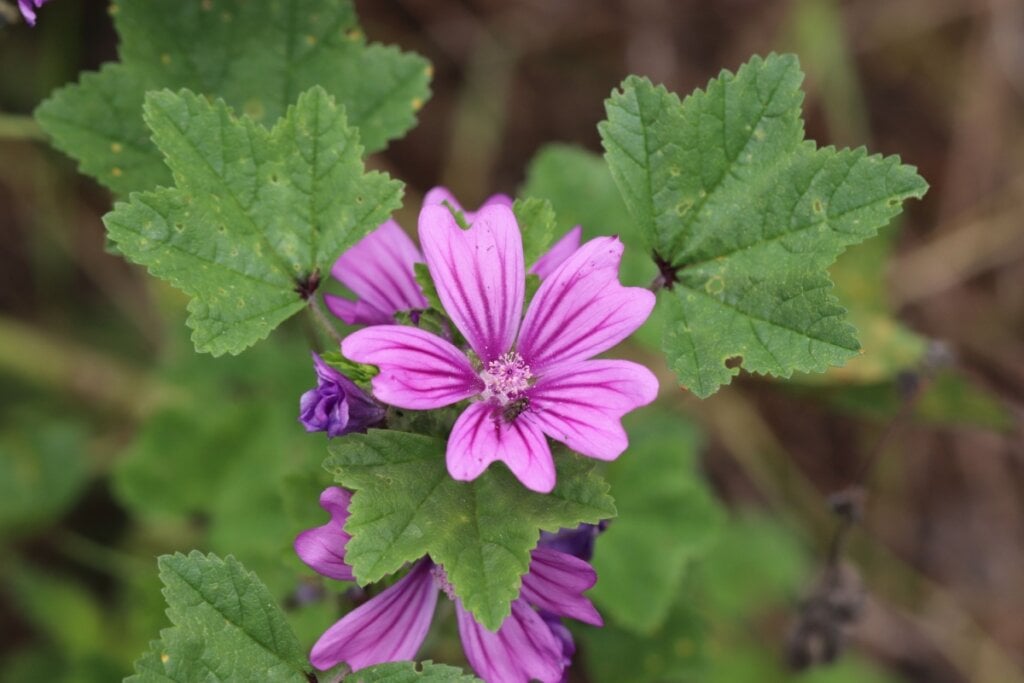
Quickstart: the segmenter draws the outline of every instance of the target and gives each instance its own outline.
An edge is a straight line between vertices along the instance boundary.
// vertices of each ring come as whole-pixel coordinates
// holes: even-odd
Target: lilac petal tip
[[[536,375],[556,365],[588,359],[611,348],[629,336],[647,320],[655,303],[655,295],[645,288],[622,286],[617,278],[624,245],[617,238],[601,237],[589,241],[573,253],[544,280],[530,304],[521,328],[517,350]]]
[[[587,562],[571,555],[547,548],[538,547],[532,551],[529,571],[523,578],[521,598],[535,606],[559,616],[571,618],[595,626],[603,626],[603,620],[589,599],[583,596],[584,592],[592,587],[597,581],[596,573]]]
[[[548,436],[567,445],[571,449],[581,454],[603,460],[614,460],[628,447],[628,437],[620,421],[625,414],[654,400],[658,391],[658,382],[652,372],[643,366],[629,361],[598,359],[557,366],[541,377],[529,391],[531,409],[530,416]]]
[[[559,239],[550,249],[541,256],[528,272],[536,275],[542,280],[546,279],[568,258],[579,248],[581,240],[582,230],[581,226],[576,226]]]
[[[351,568],[345,563],[345,548],[350,536],[343,528],[348,515],[348,507],[351,497],[351,493],[339,487],[329,487],[323,491],[320,497],[320,506],[331,515],[331,520],[327,524],[303,532],[295,539],[294,548],[296,553],[302,561],[315,571],[324,576],[338,580],[349,581],[354,579]]]
[[[455,480],[470,481],[476,478],[495,460],[503,461],[522,484],[531,490],[548,494],[555,486],[556,474],[551,452],[542,432],[526,413],[511,422],[504,420],[500,408],[485,402],[478,402],[470,405],[456,421],[447,444],[446,460],[449,473]]]
[[[388,220],[340,256],[332,268],[332,275],[359,297],[355,303],[333,296],[328,300],[328,308],[348,324],[381,324],[392,321],[392,317],[397,311],[426,308],[427,303],[415,278],[414,265],[423,260],[419,251],[409,237],[394,220]]]
[[[565,666],[563,642],[552,631],[539,614],[521,599],[512,602],[512,612],[496,633],[489,631],[474,620],[471,614],[456,601],[456,612],[460,636],[467,659],[477,674],[489,683],[525,683],[536,680],[546,683],[559,683],[562,679]]]
[[[354,671],[377,664],[413,659],[424,639],[431,623],[438,593],[431,574],[432,563],[425,560],[420,562],[402,579],[348,614],[326,631],[314,645],[310,654],[310,661],[318,670],[327,670],[345,661]]]
[[[342,352],[348,359],[377,366],[381,372],[372,380],[373,392],[377,399],[391,405],[412,410],[423,410],[443,407],[470,397],[481,390],[482,384],[463,352],[445,340],[429,332],[416,328],[394,325],[381,325],[362,329],[346,337],[342,343]]]
[[[523,304],[525,277],[521,236],[515,217],[507,206],[491,205],[480,210],[472,227],[463,231],[456,223],[450,212],[439,206],[424,206],[419,219],[419,233],[426,260],[445,311],[484,364],[496,359],[510,349],[515,339]]]

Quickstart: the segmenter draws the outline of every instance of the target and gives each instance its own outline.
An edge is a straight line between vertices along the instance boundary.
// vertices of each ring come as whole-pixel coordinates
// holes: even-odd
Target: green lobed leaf
[[[522,240],[524,248],[524,262],[528,266],[536,262],[541,255],[547,250],[553,239],[557,220],[551,202],[545,199],[533,198],[515,200],[513,210],[522,235]]]
[[[344,113],[321,87],[306,91],[271,131],[245,118],[235,118],[224,101],[212,102],[187,91],[150,93],[146,100],[146,119],[175,176],[176,187],[135,194],[104,217],[108,232],[125,256],[192,296],[188,322],[196,349],[216,355],[240,353],[306,305],[306,297],[339,254],[380,223],[400,204],[401,184],[378,172],[364,173],[357,131],[347,126]]]
[[[125,680],[134,683],[177,681],[182,683],[205,680],[248,682],[264,681],[308,683],[306,658],[294,634],[264,584],[230,555],[224,559],[194,551],[187,556],[180,554],[162,556],[158,562],[168,608],[167,612],[174,626],[162,632],[160,641],[154,641],[149,652],[136,662],[136,675]]]
[[[52,138],[55,146],[79,162],[81,169],[120,195],[170,184],[171,177],[144,124],[142,114],[144,94],[150,90],[187,88],[211,97],[223,97],[234,109],[267,126],[275,124],[302,91],[320,84],[345,107],[351,125],[357,127],[368,152],[378,151],[413,126],[416,112],[429,97],[430,64],[417,55],[366,42],[358,24],[352,1],[346,0],[207,0],[186,3],[175,0],[117,0],[111,9],[120,38],[120,63],[104,65],[99,72],[84,74],[79,82],[57,91],[36,110],[37,121]]]
[[[556,457],[558,484],[551,494],[543,495],[526,490],[504,466],[493,466],[473,482],[458,482],[449,476],[445,462],[445,440],[422,435],[388,430],[372,430],[364,435],[350,435],[331,444],[326,466],[340,484],[355,491],[345,529],[353,536],[346,548],[346,559],[361,584],[372,583],[427,554],[438,564],[443,565],[458,597],[482,625],[495,631],[510,612],[510,604],[519,594],[521,576],[526,572],[541,529],[553,531],[585,522],[594,523],[615,515],[615,508],[606,484],[580,456],[566,455]]]
[[[652,634],[667,618],[689,563],[703,554],[721,526],[722,510],[697,471],[696,455],[700,440],[695,428],[677,415],[647,410],[626,418],[631,440],[629,452],[609,465],[607,472],[609,484],[614,488],[619,516],[599,538],[592,563],[600,579],[590,594],[604,614],[611,616],[619,626],[640,635]]]
[[[467,683],[481,680],[455,667],[425,661],[420,663],[418,667],[415,662],[395,662],[369,667],[350,674],[345,680],[354,683],[444,683],[453,681]]]
[[[733,74],[726,71],[681,102],[675,94],[633,75],[606,102],[608,119],[599,125],[608,163],[628,208],[649,249],[675,277],[667,297],[671,317],[663,343],[670,363],[685,386],[706,398],[738,373],[738,364],[725,362],[738,357],[747,371],[788,377],[793,371],[818,372],[855,356],[859,348],[853,329],[843,321],[844,311],[833,298],[826,269],[847,246],[863,241],[900,212],[904,199],[923,196],[928,186],[912,167],[900,164],[898,157],[869,156],[865,150],[820,149],[803,138],[800,85],[803,75],[794,55],[771,55],[766,58],[755,57]]]

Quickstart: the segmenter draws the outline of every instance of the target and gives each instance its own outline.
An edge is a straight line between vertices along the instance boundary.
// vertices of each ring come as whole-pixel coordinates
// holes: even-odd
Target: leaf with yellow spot
[[[115,0],[111,10],[120,39],[120,62],[103,65],[99,72],[83,74],[79,82],[58,90],[37,109],[37,119],[56,147],[78,161],[82,170],[120,195],[170,184],[172,178],[143,121],[143,104],[146,91],[186,88],[213,98],[222,97],[230,106],[268,127],[273,126],[302,91],[319,84],[345,108],[350,125],[358,127],[367,152],[376,152],[414,126],[416,109],[430,96],[430,65],[420,56],[364,40],[351,0],[204,0],[200,2],[165,0]]]
[[[170,618],[174,626],[160,632],[160,640],[151,642],[150,650],[135,662],[135,674],[125,679],[126,683],[192,683],[196,681],[218,681],[238,683],[269,681],[284,683],[308,683],[307,671],[310,667],[295,635],[264,584],[232,557],[222,558],[193,552],[187,556],[180,554],[161,556],[158,561]]]
[[[174,175],[176,186],[134,195],[103,218],[110,236],[126,258],[144,266],[191,296],[188,324],[197,350],[217,355],[242,352],[302,308],[338,255],[383,221],[400,205],[402,184],[379,172],[365,173],[358,133],[347,125],[344,113],[321,87],[313,87],[270,131],[247,118],[237,118],[223,101],[212,102],[188,91],[150,93],[146,100],[146,120]]]
[[[858,354],[860,344],[833,295],[826,269],[845,248],[869,237],[901,211],[904,199],[923,196],[928,186],[913,167],[900,164],[899,158],[870,155],[862,148],[851,150],[820,149],[805,138],[801,113],[803,75],[794,55],[771,55],[766,58],[755,57],[733,74],[727,71],[684,100],[645,79],[630,76],[606,102],[607,120],[599,124],[607,161],[631,215],[665,276],[667,290],[659,296],[669,316],[663,344],[671,365],[685,386],[701,397],[712,394],[743,367],[748,371],[788,377],[795,371],[820,372]]]

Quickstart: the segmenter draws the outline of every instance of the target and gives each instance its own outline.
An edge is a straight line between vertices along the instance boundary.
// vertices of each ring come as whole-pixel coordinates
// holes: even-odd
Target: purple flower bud
[[[581,524],[577,527],[570,529],[564,528],[555,533],[542,531],[539,546],[548,548],[569,554],[586,561],[590,561],[593,556],[595,542],[597,535],[603,531],[607,525],[606,520],[597,525],[589,524]]]
[[[308,432],[326,431],[329,438],[355,432],[364,432],[370,427],[380,422],[384,417],[385,411],[352,381],[323,361],[315,352],[313,358],[318,381],[316,387],[304,393],[300,400],[300,411],[299,420]]]

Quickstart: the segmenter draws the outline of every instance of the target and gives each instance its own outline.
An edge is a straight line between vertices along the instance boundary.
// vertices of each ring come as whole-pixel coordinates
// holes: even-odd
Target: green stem
[[[317,301],[315,295],[309,298],[308,306],[311,316],[317,327],[336,343],[340,344],[342,337],[323,311]]]
[[[46,137],[43,131],[34,118],[28,116],[0,113],[0,139],[45,140]]]

